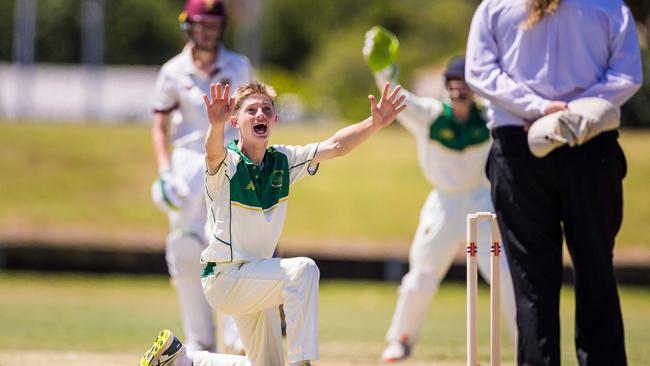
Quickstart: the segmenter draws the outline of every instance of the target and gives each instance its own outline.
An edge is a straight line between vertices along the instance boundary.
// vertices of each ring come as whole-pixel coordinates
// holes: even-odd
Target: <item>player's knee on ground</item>
[[[170,275],[174,278],[182,279],[187,278],[198,279],[200,275],[201,271],[200,255],[204,248],[198,237],[188,233],[178,233],[174,232],[168,235],[166,243],[166,259]]]
[[[414,269],[410,271],[403,277],[400,288],[400,292],[433,292],[437,289],[438,283],[435,272],[431,270]]]

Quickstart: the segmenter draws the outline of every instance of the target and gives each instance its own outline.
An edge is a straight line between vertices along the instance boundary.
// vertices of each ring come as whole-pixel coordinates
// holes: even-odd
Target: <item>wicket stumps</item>
[[[490,269],[491,275],[490,298],[490,345],[491,349],[490,360],[490,366],[500,366],[500,256],[501,252],[500,237],[496,215],[490,212],[479,212],[467,215],[467,241],[466,245],[467,271],[467,366],[478,366],[477,345],[478,340],[477,331],[477,285],[478,281],[477,264],[477,223],[481,220],[490,220],[491,228],[490,240],[491,244]]]

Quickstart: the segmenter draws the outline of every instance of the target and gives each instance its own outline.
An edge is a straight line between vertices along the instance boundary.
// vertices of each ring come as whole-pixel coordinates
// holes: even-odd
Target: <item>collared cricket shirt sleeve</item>
[[[402,93],[405,97],[405,102],[406,108],[397,118],[398,122],[414,135],[419,136],[426,132],[429,128],[432,122],[436,120],[444,110],[441,102],[433,98],[421,97],[412,94],[408,91],[402,88]]]
[[[175,86],[174,80],[168,72],[168,67],[163,66],[160,71],[155,84],[153,95],[153,109],[154,113],[168,113],[179,107],[179,98]]]
[[[443,109],[441,102],[433,98],[420,97],[411,93],[402,86],[400,94],[405,96],[405,101],[406,109],[397,116],[398,121],[407,131],[416,136],[420,136],[426,133],[431,123],[442,113]],[[397,84],[394,78],[394,68],[391,66],[374,74],[376,84],[380,91],[383,90],[384,85],[387,81],[391,84],[391,89],[395,88]]]
[[[229,184],[237,169],[238,155],[229,149],[226,149],[227,153],[223,161],[215,171],[210,171],[206,163],[205,177],[206,185],[206,194],[209,201],[213,199],[217,192],[221,190],[224,186]]]
[[[311,175],[315,175],[320,164],[312,165],[311,163],[318,149],[319,143],[313,143],[304,146],[284,145],[277,145],[273,147],[287,156],[290,179],[291,184],[299,180],[307,174]]]

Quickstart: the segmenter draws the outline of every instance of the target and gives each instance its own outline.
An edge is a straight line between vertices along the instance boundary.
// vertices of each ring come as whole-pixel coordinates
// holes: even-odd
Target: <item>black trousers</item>
[[[543,158],[536,158],[529,151],[525,132],[520,127],[502,127],[492,130],[494,142],[488,158],[487,172],[491,185],[491,193],[511,270],[517,307],[518,346],[517,365],[560,365],[560,330],[559,307],[562,276],[562,247],[564,235],[573,264],[576,302],[575,345],[579,365],[626,365],[623,324],[616,282],[613,273],[613,251],[616,235],[622,222],[622,180],[626,173],[625,157],[617,141],[618,131],[603,133],[580,147],[561,147]]]

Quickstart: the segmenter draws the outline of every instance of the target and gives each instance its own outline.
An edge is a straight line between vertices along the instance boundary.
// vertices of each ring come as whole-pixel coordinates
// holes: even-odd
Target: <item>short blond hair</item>
[[[259,94],[267,96],[271,101],[273,105],[277,94],[274,88],[270,85],[259,82],[251,82],[236,89],[234,96],[236,102],[233,113],[235,113],[240,109],[242,105],[244,100],[248,97],[252,95]]]

